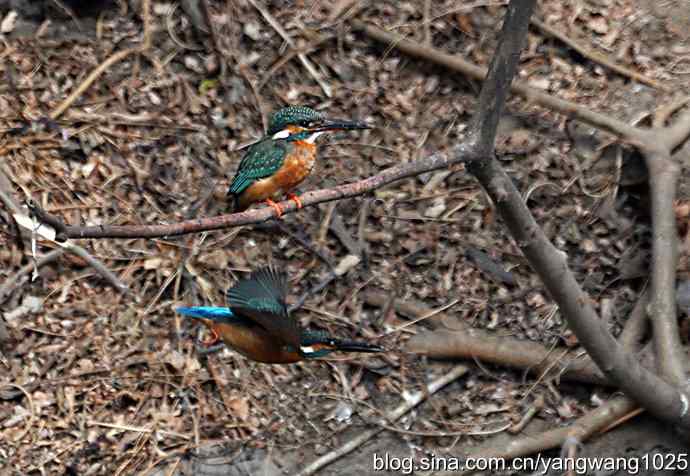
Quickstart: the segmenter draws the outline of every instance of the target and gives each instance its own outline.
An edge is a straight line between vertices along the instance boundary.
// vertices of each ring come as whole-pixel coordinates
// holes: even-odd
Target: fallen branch
[[[483,81],[487,74],[487,69],[470,62],[459,56],[446,53],[435,48],[423,46],[418,42],[413,42],[395,34],[357,20],[351,20],[351,25],[367,37],[385,45],[390,46],[410,56],[437,64],[476,80]],[[513,80],[511,90],[528,101],[544,107],[624,138],[635,135],[635,128],[624,122],[607,115],[590,110],[576,103],[561,99],[534,88],[519,80]]]
[[[541,377],[552,377],[592,384],[609,386],[614,385],[596,366],[588,357],[579,352],[561,348],[550,349],[541,343],[518,339],[513,337],[500,337],[479,329],[469,329],[464,331],[441,331],[427,332],[415,335],[406,344],[405,351],[426,355],[431,358],[446,359],[462,359],[473,360],[526,370]],[[555,362],[556,355],[561,357]]]
[[[669,87],[660,83],[637,72],[613,62],[603,55],[596,52],[590,49],[570,38],[559,30],[550,26],[536,18],[532,18],[530,23],[543,33],[555,38],[587,59],[599,64],[612,71],[620,75],[631,79],[637,82],[665,92],[672,92]]]
[[[553,429],[537,435],[526,435],[518,439],[513,439],[507,444],[496,445],[496,441],[490,440],[485,444],[473,449],[462,457],[511,459],[521,456],[531,455],[544,450],[560,447],[566,439],[575,435],[578,441],[583,441],[602,430],[608,428],[611,421],[617,421],[636,409],[636,405],[630,399],[620,396],[608,401],[596,409],[579,418],[570,426]],[[467,471],[463,472],[442,472],[434,473],[434,476],[449,476],[461,474],[468,474],[472,472]]]
[[[467,372],[467,367],[459,365],[454,367],[451,371],[428,384],[426,391],[420,391],[410,395],[403,395],[404,401],[386,415],[385,424],[393,423],[399,419],[404,415],[432,396],[444,387],[457,379]],[[338,448],[322,456],[302,469],[296,476],[309,476],[343,456],[350,453],[386,429],[380,426],[362,432],[357,436]]]

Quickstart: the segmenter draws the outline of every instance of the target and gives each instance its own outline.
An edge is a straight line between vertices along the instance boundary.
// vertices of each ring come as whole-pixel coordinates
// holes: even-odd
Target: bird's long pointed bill
[[[356,130],[371,129],[371,126],[364,122],[360,121],[338,120],[327,119],[322,121],[319,125],[312,129],[309,130],[312,132],[331,131],[344,130]]]
[[[375,353],[382,352],[385,350],[383,347],[373,344],[365,343],[361,342],[347,341],[339,341],[337,344],[337,350],[347,352],[354,352]]]

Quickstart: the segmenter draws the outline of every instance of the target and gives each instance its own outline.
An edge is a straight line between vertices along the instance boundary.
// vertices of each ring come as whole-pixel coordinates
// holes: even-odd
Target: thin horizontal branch
[[[117,226],[112,225],[82,226],[65,225],[57,237],[78,239],[93,238],[148,238],[176,236],[264,222],[275,217],[275,210],[271,207],[252,209],[244,212],[213,217],[190,220],[172,224]],[[420,160],[393,167],[366,179],[328,189],[323,189],[304,193],[299,197],[304,207],[331,201],[363,195],[401,179],[418,175],[422,173],[443,168],[465,159],[462,155],[451,158],[442,154],[435,154]],[[297,210],[295,203],[290,200],[279,203],[285,213],[291,213]]]

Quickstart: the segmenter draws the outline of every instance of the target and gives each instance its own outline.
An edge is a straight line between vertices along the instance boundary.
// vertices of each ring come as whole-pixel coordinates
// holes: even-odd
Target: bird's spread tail
[[[176,308],[176,312],[184,316],[199,319],[206,319],[216,321],[223,321],[233,317],[234,315],[230,309],[225,307],[201,306],[194,307],[180,307]]]
[[[237,213],[245,211],[249,207],[245,204],[241,203],[240,194],[238,194],[228,191],[227,196],[232,202],[232,209],[233,213]]]

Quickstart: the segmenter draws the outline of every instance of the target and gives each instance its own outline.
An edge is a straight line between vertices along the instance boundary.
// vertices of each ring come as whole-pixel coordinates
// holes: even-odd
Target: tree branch
[[[181,235],[221,229],[265,222],[275,217],[275,211],[270,206],[258,209],[251,209],[245,212],[184,221],[172,224],[117,226],[112,225],[82,226],[64,225],[64,238],[82,239],[87,238],[150,238]],[[313,206],[317,204],[366,194],[398,180],[434,170],[445,168],[455,163],[463,161],[464,157],[459,155],[451,158],[442,154],[435,154],[418,161],[406,163],[388,169],[364,180],[327,189],[317,190],[300,195],[300,200],[304,207]],[[287,200],[279,203],[285,214],[295,212],[297,207],[293,201]]]
[[[468,169],[477,179],[491,198],[516,243],[539,276],[583,346],[602,371],[625,392],[663,420],[681,423],[685,428],[690,426],[689,400],[686,395],[642,367],[635,358],[618,344],[596,313],[588,297],[582,290],[567,264],[567,255],[552,244],[534,219],[513,183],[493,156],[493,139],[484,131],[478,131],[477,127],[491,127],[496,113],[495,97],[502,98],[514,72],[527,31],[530,16],[535,2],[527,0],[511,0],[506,15],[499,45],[484,83],[477,110],[480,117],[473,121],[469,137],[480,137],[476,150],[469,153],[471,157],[477,152],[488,152],[480,162],[473,161],[468,164]],[[463,155],[467,145],[456,146],[456,154]],[[640,135],[636,129],[625,125],[626,132],[634,131],[637,139]]]
[[[689,404],[688,397],[641,367],[637,361],[618,345],[596,314],[588,298],[582,291],[567,266],[566,256],[549,242],[522,201],[512,182],[495,160],[489,157],[480,167],[475,161],[468,164],[468,170],[474,174],[490,195],[516,242],[539,275],[580,341],[601,369],[628,394],[659,417],[674,422],[680,417],[684,426],[690,426]],[[678,381],[681,358],[676,345],[677,327],[674,303],[669,304],[672,286],[662,289],[672,280],[670,269],[675,270],[674,254],[667,249],[675,242],[675,221],[671,226],[669,219],[672,208],[661,209],[674,197],[675,188],[667,177],[660,180],[671,187],[654,187],[663,197],[656,197],[652,213],[665,232],[655,234],[654,273],[657,277],[652,284],[653,301],[660,305],[659,312],[655,311],[654,321],[663,336],[676,335],[668,340],[659,339],[657,362],[666,360],[672,363],[662,364],[664,376],[674,383]],[[690,124],[687,114],[682,116],[675,125],[663,130],[642,130],[623,122],[533,89],[520,82],[515,82],[512,88],[514,92],[543,106],[622,137],[638,146],[650,162],[650,152],[659,152],[659,140],[663,138],[667,147],[676,147],[685,140]],[[458,57],[416,44],[374,27],[353,21],[354,26],[373,39],[393,46],[409,55],[432,61],[475,78],[483,74],[482,69]],[[473,151],[468,151],[465,144],[456,147],[456,154],[474,157]],[[668,176],[669,165],[650,167],[650,176],[658,169]],[[480,102],[477,110],[480,115],[490,105]],[[489,77],[484,84],[490,83],[493,78]]]

